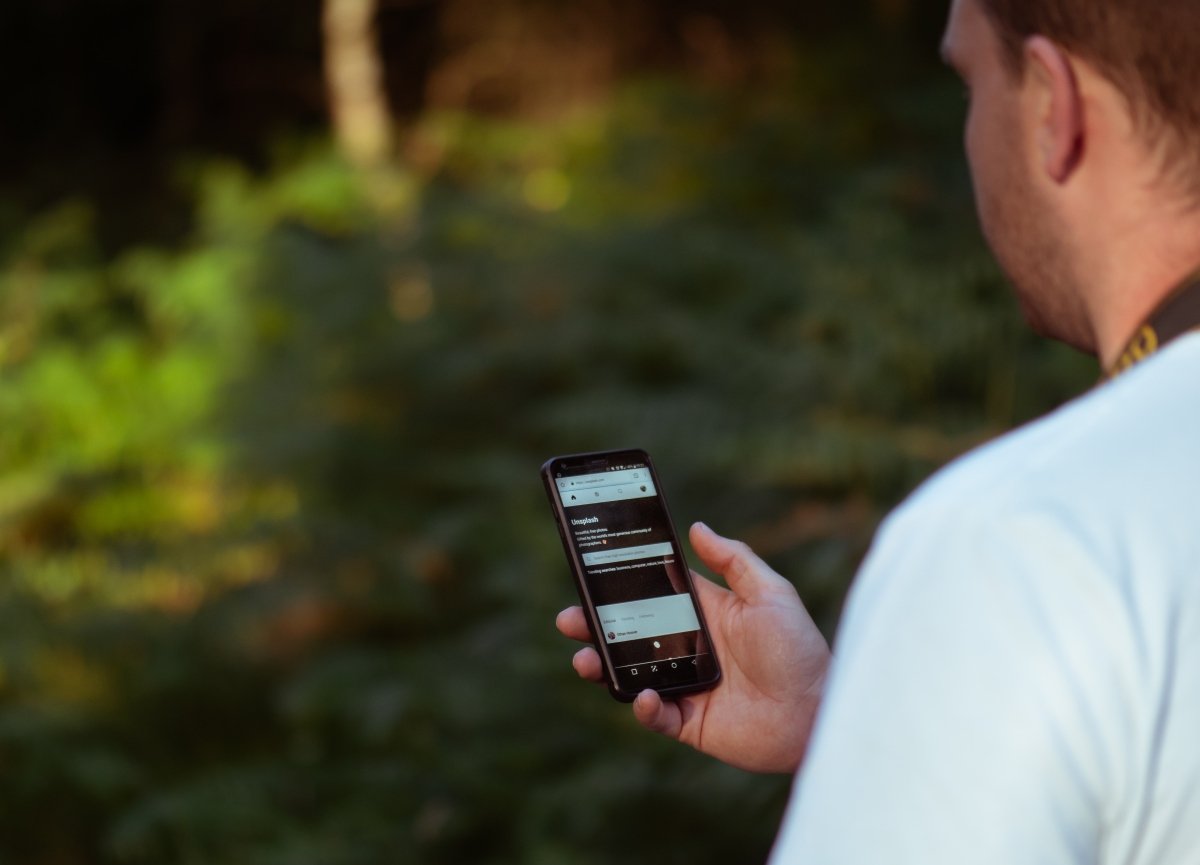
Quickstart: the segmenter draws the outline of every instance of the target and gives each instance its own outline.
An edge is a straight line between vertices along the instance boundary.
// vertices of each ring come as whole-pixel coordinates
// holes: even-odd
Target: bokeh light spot
[[[409,268],[393,275],[389,284],[390,306],[395,316],[402,322],[415,322],[425,318],[433,311],[434,299],[430,276],[425,268]]]
[[[555,169],[541,169],[531,173],[526,179],[523,185],[523,196],[528,205],[543,212],[553,212],[561,209],[569,199],[571,191],[571,182],[564,173]]]

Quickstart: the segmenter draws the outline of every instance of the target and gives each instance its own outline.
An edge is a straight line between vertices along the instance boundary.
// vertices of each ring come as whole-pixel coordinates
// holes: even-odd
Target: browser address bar
[[[563,491],[583,489],[597,489],[609,486],[624,485],[647,480],[649,476],[649,470],[645,468],[610,472],[605,472],[557,479],[558,488]]]

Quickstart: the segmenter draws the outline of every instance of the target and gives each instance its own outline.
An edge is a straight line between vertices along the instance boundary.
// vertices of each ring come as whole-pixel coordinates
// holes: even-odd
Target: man
[[[858,576],[839,630],[837,659],[827,666],[827,651],[790,586],[744,546],[694,525],[690,537],[701,559],[728,582],[731,592],[697,580],[727,677],[714,692],[665,705],[652,691],[640,695],[633,709],[641,723],[745,769],[786,770],[803,763],[772,859],[773,863],[1155,863],[1200,862],[1200,332],[1200,223],[1200,4],[1192,0],[953,0],[942,52],[972,94],[965,140],[983,230],[1035,329],[1096,354],[1113,379],[1042,420],[972,453],[935,476],[888,518]],[[573,607],[559,615],[559,628],[569,636],[587,641],[582,615]],[[573,662],[583,678],[599,677],[594,650],[583,648]]]

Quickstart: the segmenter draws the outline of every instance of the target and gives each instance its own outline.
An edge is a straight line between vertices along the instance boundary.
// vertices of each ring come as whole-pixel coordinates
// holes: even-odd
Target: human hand
[[[643,726],[678,740],[734,766],[752,771],[791,772],[799,766],[810,734],[830,658],[828,645],[808,614],[794,587],[766,564],[744,543],[724,538],[698,522],[690,530],[691,543],[704,564],[723,577],[731,588],[725,589],[693,571],[696,590],[722,669],[722,679],[716,688],[665,702],[654,690],[643,690],[632,705],[635,716]],[[583,609],[573,605],[558,614],[556,625],[565,636],[592,643]],[[577,651],[572,664],[582,678],[602,682],[601,660],[591,645]]]

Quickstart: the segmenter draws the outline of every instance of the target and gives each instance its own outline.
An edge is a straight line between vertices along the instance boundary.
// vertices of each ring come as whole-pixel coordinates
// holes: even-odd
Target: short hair
[[[1033,35],[1042,35],[1095,66],[1127,99],[1132,115],[1150,146],[1160,150],[1170,180],[1179,182],[1194,196],[1200,195],[1200,4],[1194,0],[980,0],[1000,37],[1009,67],[1019,77],[1024,71],[1024,40]]]

